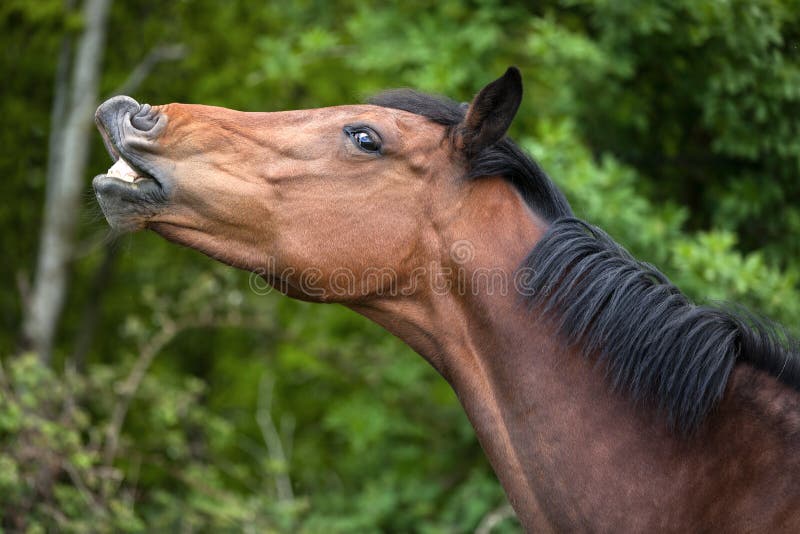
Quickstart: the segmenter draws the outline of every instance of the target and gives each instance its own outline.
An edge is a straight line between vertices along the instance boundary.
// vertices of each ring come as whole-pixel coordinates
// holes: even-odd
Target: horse
[[[512,66],[466,104],[406,89],[383,92],[365,104],[276,112],[244,112],[197,104],[142,105],[128,96],[113,97],[98,107],[95,121],[115,165],[92,181],[96,197],[109,224],[118,231],[150,230],[232,266],[254,272],[288,297],[323,303],[340,303],[381,325],[424,357],[453,387],[521,523],[527,531],[664,532],[800,532],[800,349],[782,328],[740,309],[694,305],[656,268],[636,260],[603,231],[575,217],[567,200],[548,175],[506,135],[522,100],[522,77]]]

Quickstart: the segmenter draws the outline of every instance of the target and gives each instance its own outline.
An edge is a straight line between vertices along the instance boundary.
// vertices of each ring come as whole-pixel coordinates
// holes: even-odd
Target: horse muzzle
[[[141,105],[132,98],[125,96],[118,96],[110,99],[99,106],[95,114],[95,121],[108,151],[114,163],[106,173],[96,176],[93,180],[95,195],[108,222],[116,230],[134,230],[143,227],[149,218],[156,214],[168,198],[169,190],[168,181],[155,162],[158,149],[158,137],[164,132],[168,116],[147,104]]]

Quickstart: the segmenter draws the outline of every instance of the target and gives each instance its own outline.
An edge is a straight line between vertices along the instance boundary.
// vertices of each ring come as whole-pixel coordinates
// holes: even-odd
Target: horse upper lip
[[[125,96],[115,96],[102,103],[97,109],[95,113],[95,122],[100,131],[107,149],[115,161],[119,156],[119,145],[122,139],[122,126],[125,118],[134,115],[140,111],[142,106],[132,98]]]
[[[107,151],[111,157],[112,161],[115,162],[120,159],[120,154],[118,150],[114,145],[111,139],[110,133],[108,131],[104,123],[96,117],[95,121],[102,138],[105,147]]]
[[[148,169],[144,169],[132,161],[133,158],[123,157],[121,149],[115,146],[114,143],[107,138],[107,134],[102,127],[100,129],[104,142],[114,164],[106,171],[105,175],[131,183],[135,182],[139,178],[148,178],[154,180],[157,184],[161,185],[160,180]]]
[[[141,105],[132,98],[125,96],[117,96],[109,99],[99,106],[95,114],[95,121],[106,148],[114,164],[105,175],[124,180],[129,183],[138,178],[150,178],[161,185],[152,167],[144,158],[128,149],[125,140],[126,136],[145,136],[156,133],[154,129],[159,125],[159,113],[148,104]]]

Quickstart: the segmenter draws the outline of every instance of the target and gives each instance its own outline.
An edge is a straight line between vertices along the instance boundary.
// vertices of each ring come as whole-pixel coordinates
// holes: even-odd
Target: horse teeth
[[[121,158],[107,171],[106,175],[112,177],[131,183],[133,183],[139,175]]]

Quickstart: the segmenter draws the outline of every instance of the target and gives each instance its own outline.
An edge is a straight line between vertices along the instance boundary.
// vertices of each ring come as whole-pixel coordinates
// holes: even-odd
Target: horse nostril
[[[149,131],[156,126],[158,117],[157,115],[149,104],[144,104],[139,109],[130,119],[132,126],[138,130],[145,132]]]

